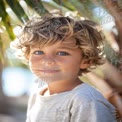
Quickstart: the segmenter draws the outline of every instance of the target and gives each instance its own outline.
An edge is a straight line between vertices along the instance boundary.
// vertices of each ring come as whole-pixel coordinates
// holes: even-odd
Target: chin
[[[45,77],[47,78],[41,77],[40,76],[40,80],[43,82],[50,83],[54,82],[58,82],[60,80],[56,78],[52,78],[48,77],[49,78]]]

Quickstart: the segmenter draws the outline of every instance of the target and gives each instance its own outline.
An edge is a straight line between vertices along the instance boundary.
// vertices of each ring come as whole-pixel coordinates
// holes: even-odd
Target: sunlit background
[[[31,90],[32,90],[34,79],[34,77],[30,71],[26,69],[19,67],[6,67],[3,71],[2,79],[3,81],[3,90],[5,94],[5,95],[10,96],[20,96],[25,94],[29,95]]]

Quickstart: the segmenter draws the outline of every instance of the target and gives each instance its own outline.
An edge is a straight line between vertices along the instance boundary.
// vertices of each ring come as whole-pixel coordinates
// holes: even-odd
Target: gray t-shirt
[[[115,109],[112,104],[111,104],[101,95],[99,91],[98,91],[92,87],[85,83],[81,83],[83,84],[79,85],[73,89],[73,90],[56,94],[55,94],[48,96],[43,96],[38,93],[33,95],[30,99],[28,105],[27,118],[26,122],[116,122],[115,115]]]

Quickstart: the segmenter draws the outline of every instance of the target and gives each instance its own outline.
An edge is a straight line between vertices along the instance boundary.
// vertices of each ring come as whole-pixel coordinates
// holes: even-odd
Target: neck
[[[52,95],[52,94],[64,92],[69,91],[73,89],[77,86],[81,84],[83,82],[78,79],[74,82],[69,82],[71,81],[67,82],[53,82],[48,84],[48,88],[47,89],[44,93],[43,95],[45,96]]]

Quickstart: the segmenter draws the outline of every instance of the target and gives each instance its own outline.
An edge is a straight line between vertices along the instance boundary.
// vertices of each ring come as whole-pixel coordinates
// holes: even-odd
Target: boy
[[[32,72],[37,75],[41,82],[47,83],[41,88],[39,92],[32,95],[29,101],[28,105],[27,118],[26,122],[116,122],[115,115],[115,109],[112,104],[111,104],[96,90],[87,84],[80,81],[79,77],[84,73],[89,71],[89,69],[97,65],[102,64],[102,55],[99,54],[103,51],[100,47],[102,43],[103,38],[100,32],[98,32],[93,23],[87,20],[81,21],[83,20],[74,20],[68,17],[58,16],[49,16],[45,17],[40,17],[33,19],[27,23],[24,27],[21,35],[17,42],[13,42],[13,46],[21,50],[22,54],[21,56],[25,57],[28,62],[29,62],[29,66]]]

